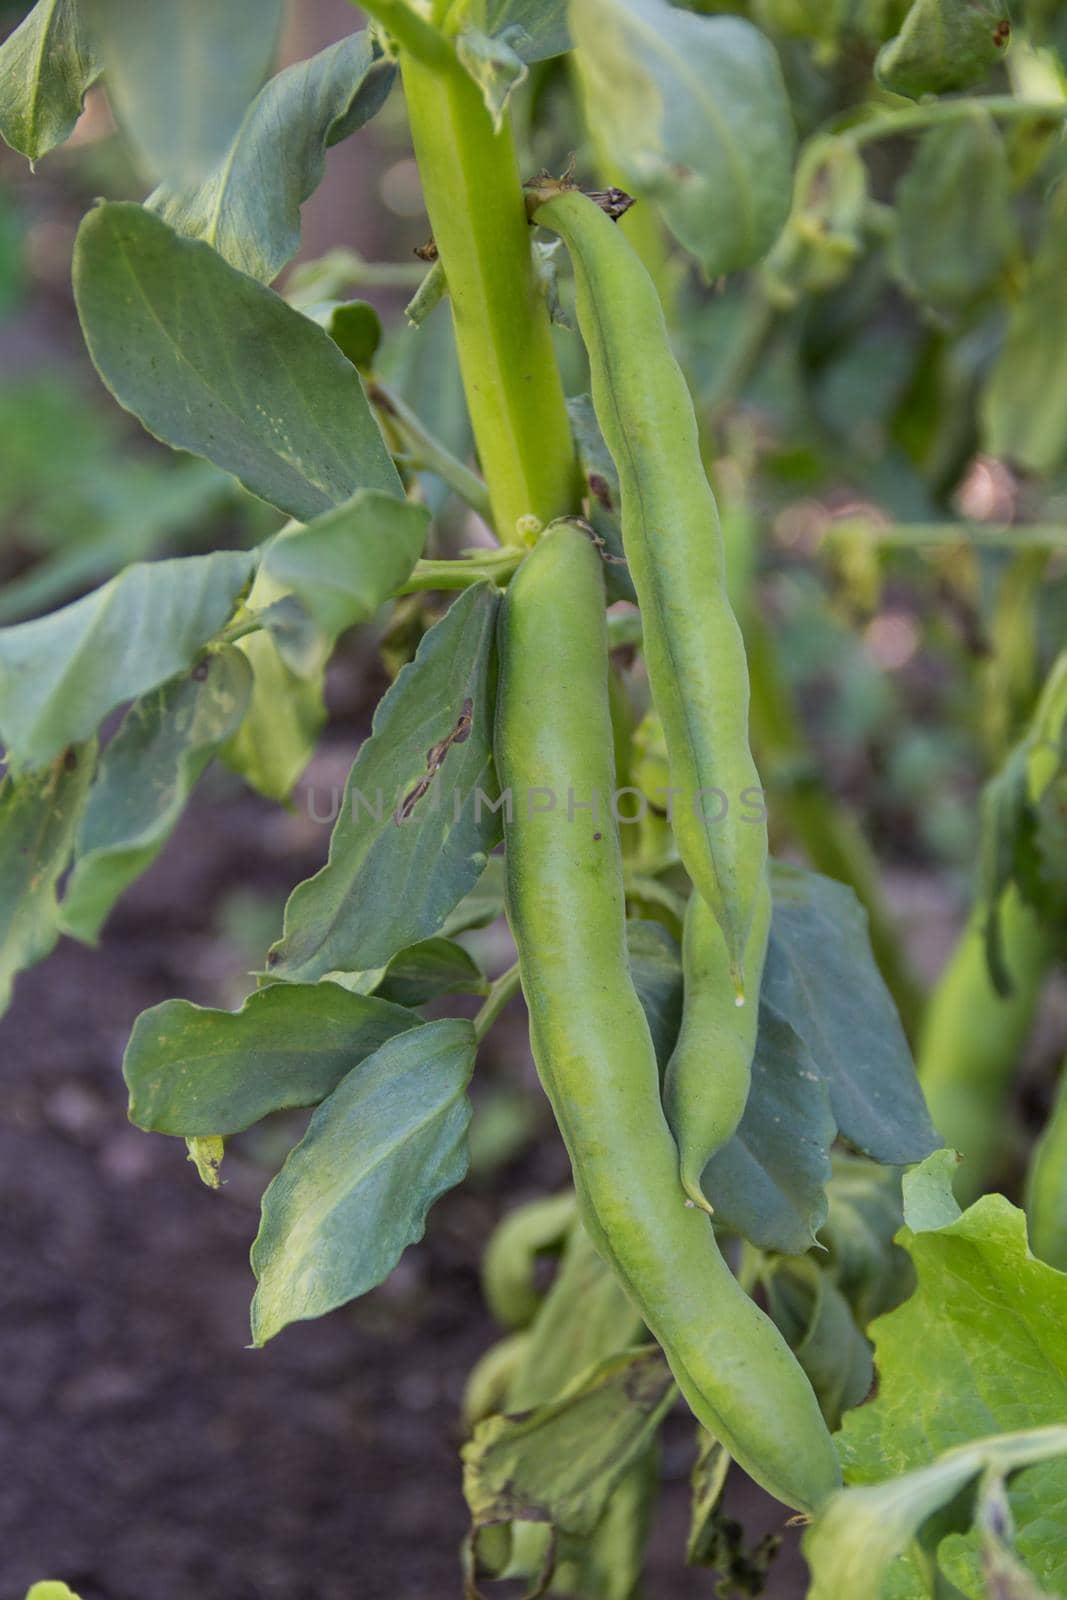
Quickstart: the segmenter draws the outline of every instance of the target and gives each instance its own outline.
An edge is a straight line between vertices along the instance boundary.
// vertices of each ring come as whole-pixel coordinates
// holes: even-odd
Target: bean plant
[[[1067,679],[1062,597],[1067,448],[1067,6],[1046,0],[764,0],[685,6],[647,0],[367,0],[368,23],[311,57],[274,72],[282,0],[40,0],[0,48],[0,134],[34,164],[69,138],[98,79],[143,182],[143,201],[99,201],[77,230],[72,283],[85,343],[103,385],[160,442],[195,457],[193,491],[259,505],[259,543],[128,564],[70,603],[0,628],[0,998],[65,935],[94,945],[117,900],[160,854],[213,759],[272,801],[290,802],[323,728],[326,663],[353,627],[379,639],[393,675],[336,804],[328,860],[290,894],[281,931],[236,1012],[170,999],[138,1017],[123,1059],[132,1122],[181,1143],[214,1189],[229,1141],[279,1111],[310,1114],[265,1193],[253,1253],[252,1345],[346,1305],[383,1282],[467,1169],[472,1080],[503,1012],[526,1004],[532,1053],[572,1168],[573,1187],[508,1208],[484,1255],[484,1295],[502,1334],[470,1374],[463,1415],[464,1589],[619,1600],[640,1594],[667,1416],[690,1418],[692,1525],[678,1560],[716,1570],[720,1594],[774,1592],[774,1548],[799,1525],[813,1600],[1067,1595],[1067,1093],[1058,1092],[1024,1175],[1006,1127],[1021,1056],[1063,944]],[[808,496],[808,550],[825,578],[818,629],[844,659],[888,592],[907,590],[954,669],[959,720],[987,782],[967,806],[957,866],[973,865],[964,933],[932,990],[916,974],[869,837],[822,768],[799,701],[788,614],[768,603],[767,574],[787,574],[767,535]],[[327,154],[402,94],[427,215],[420,261],[375,264],[342,249],[290,270]],[[726,1480],[744,1473],[774,1499],[774,1535],[755,1545],[722,1508]],[[471,932],[507,922],[514,963],[484,973]],[[389,327],[353,290],[412,287]]]

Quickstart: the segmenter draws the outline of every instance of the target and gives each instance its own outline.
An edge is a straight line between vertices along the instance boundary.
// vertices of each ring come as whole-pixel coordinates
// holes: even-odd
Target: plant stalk
[[[430,65],[402,48],[401,64],[414,146],[434,239],[446,276],[461,369],[478,452],[501,542],[522,543],[522,519],[535,518],[541,525],[579,508],[580,492],[575,454],[551,337],[548,311],[534,278],[526,210],[510,126],[505,120],[497,133],[479,90],[448,45],[446,56]]]

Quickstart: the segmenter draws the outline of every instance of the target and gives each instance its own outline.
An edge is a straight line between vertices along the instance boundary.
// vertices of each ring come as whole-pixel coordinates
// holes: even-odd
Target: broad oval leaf
[[[914,161],[898,186],[894,262],[897,274],[911,294],[939,309],[951,311],[970,302],[995,282],[1019,248],[1019,230],[1011,200],[1011,171],[1005,145],[992,118],[977,103],[967,119],[931,129],[920,141]]]
[[[415,944],[390,960],[384,977],[374,991],[380,997],[408,1007],[419,1006],[448,994],[484,994],[487,990],[487,979],[477,963],[464,947],[449,939],[436,937]]]
[[[1006,52],[1011,40],[1011,21],[1005,0],[914,0],[898,34],[880,49],[875,68],[878,81],[893,92],[916,99],[925,94],[967,89],[982,81]]]
[[[101,70],[77,0],[40,0],[0,47],[0,137],[32,162],[67,140],[80,116],[85,95]]]
[[[818,874],[776,863],[773,877],[774,913],[762,994],[795,1029],[827,1083],[838,1131],[860,1151],[885,1164],[905,1164],[921,1160],[940,1144],[928,1114],[899,1018],[870,951],[865,915],[850,888]]]
[[[286,527],[269,542],[263,555],[262,570],[278,589],[296,595],[330,644],[349,626],[370,620],[385,600],[407,580],[424,547],[430,516],[427,508],[374,489],[359,490],[350,501],[306,525]]]
[[[56,885],[72,853],[77,824],[89,788],[95,760],[95,746],[88,744],[66,750],[51,766],[38,773],[8,774],[0,781],[0,1015],[8,1008],[15,975],[48,956],[58,937]]]
[[[837,1130],[826,1084],[794,1026],[762,994],[758,1038],[749,1099],[736,1135],[706,1166],[701,1182],[719,1223],[738,1232],[762,1249],[801,1254],[810,1248],[827,1214],[826,1187],[831,1174],[829,1151]]]
[[[429,1208],[438,1197],[461,1180],[467,1169],[466,1133],[471,1113],[465,1090],[474,1065],[476,1041],[472,1024],[458,1018],[431,1022],[389,1040],[347,1076],[315,1112],[307,1130],[264,1195],[261,1226],[252,1249],[252,1264],[259,1284],[252,1305],[252,1340],[259,1347],[291,1322],[319,1316],[370,1290],[388,1276],[406,1247],[422,1237]]]
[[[311,985],[275,985],[253,992],[236,1013],[207,1008],[182,1000],[170,1000],[144,1011],[135,1021],[122,1067],[130,1095],[129,1118],[144,1130],[185,1137],[236,1134],[272,1112],[317,1104],[333,1091],[343,1078],[390,1038],[422,1023],[417,1015],[388,1001],[351,993],[333,983]]]
[[[133,704],[104,753],[78,829],[75,865],[65,891],[60,917],[62,931],[87,942],[95,942],[105,919],[124,889],[150,865],[168,840],[200,775],[220,745],[233,734],[247,710],[253,677],[246,658],[232,646],[208,655],[198,666]]]
[[[67,746],[90,736],[113,708],[146,693],[192,665],[203,645],[227,623],[251,572],[254,556],[243,552],[217,552],[211,555],[132,565],[96,591],[50,615],[0,630],[0,736],[15,767],[44,765]]]
[[[98,373],[118,401],[164,442],[206,457],[233,474],[252,492],[305,523],[350,499],[359,487],[375,488],[400,497],[401,485],[357,374],[326,332],[262,285],[226,263],[208,244],[179,236],[160,217],[136,204],[103,202],[82,221],[75,247],[73,284],[84,335]]]
[[[501,821],[492,756],[494,644],[499,592],[481,583],[465,591],[423,639],[415,659],[403,669],[376,709],[371,736],[362,746],[348,778],[325,867],[295,889],[287,904],[283,938],[268,957],[271,975],[291,981],[310,981],[332,971],[365,971],[385,965],[398,951],[438,933],[448,914],[475,883],[499,837]]]
[[[225,152],[247,106],[265,78],[275,52],[282,16],[281,0],[101,0],[79,0],[104,70],[110,103],[150,177],[184,185],[198,181]]]
[[[741,18],[698,16],[658,0],[571,0],[569,16],[589,112],[624,180],[636,193],[656,199],[671,230],[712,277],[753,264],[770,248],[788,217],[791,199],[794,132],[787,94],[775,50],[757,29]]]
[[[368,32],[361,31],[286,69],[266,83],[248,108],[228,150],[202,182],[190,189],[158,188],[146,202],[181,234],[205,240],[233,266],[264,282],[270,282],[300,247],[300,207],[322,180],[326,150],[350,135],[377,113],[388,94],[396,75],[395,63],[385,60]]]

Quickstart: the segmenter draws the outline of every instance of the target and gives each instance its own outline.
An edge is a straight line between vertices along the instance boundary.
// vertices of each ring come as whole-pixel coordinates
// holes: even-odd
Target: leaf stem
[[[1038,102],[1023,100],[1011,94],[943,100],[877,114],[834,135],[848,140],[857,146],[879,139],[905,133],[922,131],[931,126],[969,118],[978,110],[998,118],[1030,117],[1060,120],[1067,116],[1067,102]]]
[[[435,473],[492,528],[493,522],[489,493],[483,480],[448,450],[446,446],[433,435],[418,416],[396,392],[376,378],[367,384],[368,399],[387,417],[402,440],[411,450],[418,466]]]
[[[474,1019],[473,1025],[477,1041],[481,1043],[508,1002],[520,989],[520,976],[518,963],[514,963],[492,982],[485,1000]]]
[[[396,593],[402,595],[429,590],[445,591],[465,588],[485,579],[498,583],[510,577],[523,558],[524,552],[514,545],[496,550],[480,551],[458,560],[420,560],[406,583]]]

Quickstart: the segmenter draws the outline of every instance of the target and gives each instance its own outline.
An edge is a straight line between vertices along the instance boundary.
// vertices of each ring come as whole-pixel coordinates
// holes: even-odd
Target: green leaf
[[[772,934],[762,993],[796,1029],[827,1082],[839,1131],[852,1145],[882,1163],[903,1164],[921,1160],[941,1143],[929,1118],[900,1022],[870,950],[865,915],[851,889],[822,875],[778,863],[775,868]]]
[[[458,1018],[431,1022],[388,1041],[347,1076],[313,1115],[307,1131],[263,1196],[261,1227],[251,1251],[258,1284],[252,1307],[252,1340],[259,1347],[292,1321],[320,1316],[375,1287],[390,1273],[405,1248],[423,1236],[426,1214],[435,1199],[462,1179],[467,1167],[466,1134],[471,1109],[465,1093],[477,1046],[471,1024]]]
[[[700,17],[659,0],[571,0],[570,21],[589,113],[625,182],[637,193],[656,199],[671,230],[712,277],[753,264],[771,247],[790,211],[794,133],[788,99],[774,48],[752,25],[737,17]]]
[[[631,975],[647,1019],[661,1070],[665,1068],[677,1038],[681,1023],[684,986],[680,950],[677,942],[666,928],[653,921],[630,919],[625,926]]]
[[[40,0],[0,46],[0,134],[6,143],[33,162],[68,139],[80,115],[85,95],[101,70],[76,0]]]
[[[351,364],[362,372],[371,368],[382,340],[383,332],[381,320],[375,308],[367,301],[357,299],[333,304],[322,324]]]
[[[455,45],[458,59],[479,89],[492,119],[494,130],[499,133],[511,94],[528,76],[528,66],[504,38],[489,36],[468,25],[458,34]]]
[[[423,550],[430,518],[427,508],[375,489],[363,489],[346,503],[306,524],[286,527],[266,545],[261,569],[277,590],[292,593],[299,599],[330,644],[348,627],[371,619],[385,600],[406,581]]]
[[[326,150],[352,134],[379,111],[397,75],[395,64],[385,60],[369,33],[363,30],[286,69],[266,83],[248,108],[228,150],[201,183],[190,189],[158,188],[146,203],[180,233],[207,241],[231,265],[264,282],[270,282],[300,248],[300,205],[317,189],[324,172]]]
[[[585,394],[567,400],[567,407],[579,462],[589,493],[589,519],[598,537],[603,540],[604,576],[609,600],[627,600],[635,604],[637,599],[624,553],[620,518],[621,494],[617,469],[603,439],[590,396]]]
[[[241,639],[236,646],[246,657],[254,670],[251,704],[236,734],[220,751],[221,760],[240,774],[249,785],[273,800],[287,801],[313,753],[327,714],[323,700],[324,652],[320,651],[313,672],[298,673],[285,661],[273,634],[265,629]],[[262,613],[284,598],[279,586],[260,567],[247,600],[248,609]]]
[[[1011,200],[1011,171],[1004,143],[992,118],[976,103],[966,119],[931,129],[921,140],[913,162],[896,192],[898,224],[893,262],[901,282],[914,297],[947,312],[966,305],[997,281],[1019,248],[1019,230]]]
[[[584,1227],[577,1220],[571,1229],[557,1273],[532,1322],[524,1350],[507,1396],[507,1410],[513,1414],[560,1398],[572,1384],[607,1359],[640,1342],[644,1328],[619,1280],[595,1249]]]
[[[767,1283],[769,1313],[795,1353],[814,1390],[831,1431],[838,1429],[844,1412],[863,1403],[873,1382],[873,1365],[870,1346],[854,1322],[847,1301],[830,1276],[810,1255],[798,1259],[778,1258],[773,1263]]]
[[[1067,185],[1061,184],[1055,191],[1046,212],[1043,236],[1022,292],[1012,309],[1005,343],[990,375],[981,406],[985,449],[1035,472],[1050,473],[1060,465],[1067,453],[1067,280],[1062,268],[1067,245]]]
[[[371,737],[363,745],[349,775],[325,868],[295,889],[287,905],[283,938],[268,957],[272,976],[305,982],[331,971],[364,971],[384,965],[400,950],[438,933],[448,914],[475,883],[500,835],[501,813],[489,808],[497,793],[492,757],[495,623],[500,594],[481,583],[465,591],[423,639],[414,661],[404,667],[376,710]]]
[[[952,1502],[971,1481],[991,1469],[999,1476],[1067,1454],[1067,1427],[1050,1426],[985,1437],[942,1453],[930,1464],[872,1487],[846,1489],[833,1496],[804,1537],[803,1548],[814,1577],[807,1600],[880,1600],[888,1594],[883,1585],[892,1578],[894,1566],[927,1521]],[[1014,1592],[1008,1589],[987,1590],[984,1584],[973,1595],[999,1594],[1008,1597]],[[1044,1470],[1062,1470],[1062,1461]]]
[[[207,457],[240,479],[250,491],[305,522],[346,502],[361,486],[400,496],[399,480],[356,372],[325,332],[266,288],[230,266],[207,244],[179,236],[152,212],[128,203],[103,203],[88,215],[79,228],[74,260],[75,295],[86,341],[96,368],[116,399],[162,441]]]
[[[0,1014],[7,1010],[15,976],[48,955],[58,939],[56,884],[69,859],[73,846],[76,826],[91,781],[95,756],[93,744],[69,748],[49,767],[38,773],[8,774],[0,781]]]
[[[917,100],[925,94],[967,89],[983,81],[1006,52],[1011,39],[1011,21],[1004,0],[914,0],[899,33],[880,49],[874,69],[882,87]]]
[[[1067,1411],[1067,1276],[1037,1260],[1028,1252],[1025,1215],[1000,1195],[987,1195],[960,1215],[951,1196],[953,1162],[940,1151],[908,1180],[907,1212],[912,1225],[899,1236],[917,1268],[918,1288],[907,1302],[872,1325],[879,1381],[878,1398],[847,1416],[838,1439],[847,1483],[879,1484],[890,1474],[943,1470],[937,1455],[973,1441],[983,1442],[979,1464],[987,1458],[989,1436],[1059,1425]],[[1067,1594],[1061,1553],[1067,1546],[1067,1459],[1032,1467],[1016,1481],[1010,1493],[1019,1556],[1053,1595]],[[960,1560],[981,1547],[979,1534],[952,1534],[951,1547]],[[847,1587],[819,1593],[876,1593]]]
[[[828,1252],[827,1267],[848,1302],[859,1327],[865,1330],[872,1319],[898,1306],[914,1288],[914,1273],[909,1256],[894,1240],[903,1220],[900,1176],[896,1170],[878,1166],[863,1159],[837,1152],[833,1158],[833,1174],[828,1191],[828,1218],[820,1231],[820,1241]]]
[[[398,953],[388,964],[384,978],[374,992],[383,998],[408,1007],[418,1006],[448,994],[483,994],[487,992],[487,979],[476,961],[462,946],[449,939],[437,937],[420,942]]]
[[[810,1248],[826,1215],[826,1185],[830,1176],[829,1149],[837,1132],[827,1086],[800,1036],[766,999],[761,996],[759,1030],[750,1095],[737,1135],[707,1165],[701,1183],[720,1223],[739,1232],[760,1248],[801,1254]]]
[[[78,829],[75,866],[66,889],[60,915],[61,931],[94,944],[103,923],[118,897],[154,860],[170,836],[199,777],[221,743],[232,735],[247,710],[253,676],[245,657],[233,647],[207,656],[197,667],[134,703],[104,753]]]
[[[507,1213],[495,1228],[482,1254],[481,1279],[483,1296],[494,1319],[506,1328],[521,1328],[532,1322],[545,1297],[543,1286],[538,1282],[539,1268],[546,1256],[559,1253],[573,1229],[576,1217],[576,1200],[573,1190],[568,1189],[554,1195],[538,1197]]]
[[[612,1493],[628,1469],[646,1450],[677,1394],[658,1345],[612,1356],[554,1400],[520,1416],[494,1416],[481,1423],[463,1450],[465,1494],[476,1529],[506,1521],[550,1523],[565,1533],[587,1537],[593,1533]]]
[[[769,298],[777,308],[789,310],[804,296],[829,292],[849,277],[864,250],[868,209],[868,178],[863,156],[852,141],[828,136],[820,139],[798,173],[797,191],[788,221],[760,269],[760,279]],[[819,160],[812,159],[817,149]]]
[[[449,938],[470,930],[487,927],[504,914],[505,902],[504,860],[501,854],[490,858],[475,886],[446,917],[441,929],[442,935]]]
[[[206,556],[131,565],[100,589],[48,616],[0,630],[0,733],[13,766],[42,766],[67,746],[91,735],[109,712],[122,703],[145,694],[192,666],[202,646],[226,625],[251,572],[254,556],[243,552],[219,552]]]
[[[110,103],[148,175],[182,185],[198,182],[225,153],[247,107],[271,67],[282,19],[282,0],[118,0],[80,0],[104,71]]]
[[[136,1019],[124,1058],[123,1071],[130,1094],[129,1119],[145,1130],[185,1137],[234,1134],[275,1111],[316,1105],[330,1094],[345,1076],[392,1037],[420,1024],[419,1016],[379,998],[353,994],[330,982],[316,985],[273,985],[251,993],[237,1013],[211,1009],[174,999],[146,1010]]]
[[[486,35],[504,37],[522,60],[529,63],[550,58],[565,53],[570,47],[570,37],[567,23],[567,0],[473,0],[463,8],[466,19]]]

